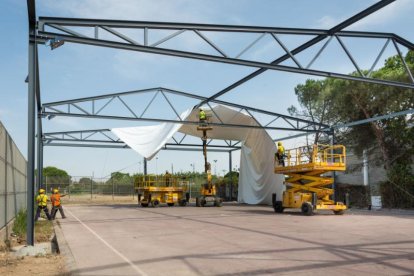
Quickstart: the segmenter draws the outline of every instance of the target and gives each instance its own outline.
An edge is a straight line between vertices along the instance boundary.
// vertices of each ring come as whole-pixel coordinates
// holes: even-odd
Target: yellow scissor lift
[[[331,197],[335,191],[330,187],[333,183],[333,177],[329,175],[335,171],[346,171],[346,150],[344,145],[323,145],[319,144],[308,147],[302,147],[286,151],[286,155],[285,160],[286,166],[282,166],[276,158],[274,171],[278,174],[284,174],[286,178],[284,183],[288,188],[283,193],[283,200],[273,202],[275,212],[282,213],[285,208],[300,208],[304,215],[313,215],[315,210],[330,210],[339,215],[343,214],[347,207],[343,202],[335,202]]]
[[[135,185],[135,189],[138,195],[138,203],[143,207],[147,207],[150,205],[153,207],[157,207],[160,203],[165,203],[169,206],[173,206],[178,203],[181,206],[186,206],[189,201],[189,194],[186,192],[189,185],[189,181],[183,181],[173,176],[165,177],[161,177],[154,175],[147,175],[136,179]]]

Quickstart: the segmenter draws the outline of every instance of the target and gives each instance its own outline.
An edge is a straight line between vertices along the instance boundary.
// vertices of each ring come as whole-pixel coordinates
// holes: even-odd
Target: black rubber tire
[[[157,200],[155,200],[151,202],[152,207],[158,207],[159,205],[159,201]]]
[[[167,203],[167,205],[171,207],[172,206],[174,206],[174,203]]]
[[[198,196],[196,199],[196,207],[201,207],[200,203],[200,199]]]
[[[283,213],[284,209],[282,202],[283,201],[276,201],[273,207],[274,207],[274,211],[277,213]]]
[[[214,202],[214,206],[217,207],[222,207],[222,200],[220,198],[216,198]]]
[[[344,210],[340,210],[336,211],[333,211],[335,215],[343,215],[344,214]]]
[[[148,207],[148,203],[141,203],[141,206],[144,207]]]
[[[303,215],[310,216],[314,215],[313,208],[313,206],[308,202],[304,202],[301,207],[301,210]]]

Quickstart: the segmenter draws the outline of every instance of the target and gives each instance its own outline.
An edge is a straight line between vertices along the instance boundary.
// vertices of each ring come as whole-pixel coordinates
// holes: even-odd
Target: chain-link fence
[[[26,173],[27,163],[24,157],[18,149],[16,145],[0,121],[0,229],[7,225],[17,214],[22,209],[26,208]]]
[[[135,196],[134,183],[132,178],[127,180],[122,180],[111,178],[99,178],[84,176],[44,176],[42,185],[48,193],[52,193],[54,189],[58,189],[61,194],[67,195],[69,199],[74,198],[93,200],[99,198],[115,199],[115,197],[120,197],[125,198],[130,197],[132,200]]]
[[[103,199],[110,200],[127,200],[136,199],[136,182],[135,177],[109,178],[100,178],[89,176],[44,176],[43,179],[42,186],[49,194],[53,192],[54,189],[58,189],[61,194],[67,195],[67,198],[74,201],[79,200],[99,200]],[[206,179],[200,175],[200,176],[187,177],[173,176],[181,178],[178,180],[186,182],[186,192],[190,193],[190,198],[195,198],[200,196],[201,185],[205,183]],[[233,200],[237,198],[237,180],[233,185],[233,189],[230,188],[231,184],[230,181],[221,181],[217,179],[213,182],[217,184],[217,190],[218,196],[225,200],[231,200],[230,195],[230,191],[233,190]]]

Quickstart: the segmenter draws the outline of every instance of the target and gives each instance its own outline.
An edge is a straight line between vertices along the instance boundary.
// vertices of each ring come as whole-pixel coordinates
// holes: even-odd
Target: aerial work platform
[[[172,175],[165,175],[161,177],[156,175],[148,175],[137,178],[135,182],[135,189],[138,195],[138,203],[143,207],[147,207],[150,205],[153,207],[157,207],[161,203],[167,203],[168,206],[173,206],[177,204],[181,206],[185,206],[189,201],[189,194],[186,192],[190,182],[181,180]]]
[[[283,200],[273,202],[275,212],[281,213],[286,208],[301,208],[302,213],[306,215],[311,215],[317,210],[330,210],[337,214],[342,214],[348,207],[342,202],[335,202],[332,198],[334,191],[332,185],[334,181],[333,174],[336,171],[346,171],[346,150],[344,145],[321,145],[317,145],[307,146],[289,150],[285,152],[285,162],[286,166],[282,166],[277,158],[275,158],[275,167],[274,172],[278,174],[284,174],[286,178],[284,184],[288,187],[283,193]]]

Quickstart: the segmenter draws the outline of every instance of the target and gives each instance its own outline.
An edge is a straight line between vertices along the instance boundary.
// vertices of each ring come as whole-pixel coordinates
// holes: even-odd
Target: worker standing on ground
[[[278,142],[277,151],[276,155],[278,160],[279,164],[280,165],[284,167],[285,165],[284,159],[285,157],[285,150],[283,144],[282,146],[282,142]]]
[[[35,217],[35,221],[37,221],[40,216],[41,209],[42,210],[43,210],[49,220],[51,220],[51,216],[50,215],[47,207],[48,197],[45,193],[45,190],[43,189],[39,189],[39,194],[36,198],[36,201],[38,205]]]
[[[164,176],[165,180],[165,183],[167,187],[171,186],[172,182],[171,184],[172,180],[171,182],[172,175],[167,171],[169,170],[167,170]]]
[[[52,207],[51,216],[53,220],[55,219],[58,209],[61,215],[62,219],[65,219],[66,217],[63,210],[61,203],[61,197],[67,196],[65,195],[60,195],[60,194],[58,189],[54,189],[51,197]]]
[[[200,108],[199,111],[199,120],[201,125],[205,125],[206,123],[207,116],[206,115],[205,111]]]

